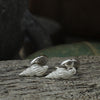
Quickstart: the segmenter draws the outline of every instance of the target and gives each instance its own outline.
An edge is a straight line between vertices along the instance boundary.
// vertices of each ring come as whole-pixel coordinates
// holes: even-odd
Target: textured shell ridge
[[[62,72],[63,69],[64,68],[62,68],[57,67],[57,70],[54,71],[46,76],[46,78],[59,78],[61,76]],[[60,69],[61,69],[62,69],[61,71]]]
[[[31,67],[24,70],[23,72],[20,73],[19,75],[22,75],[22,76],[33,76],[35,74],[35,72],[33,72],[33,68]],[[35,70],[34,70],[35,71]]]
[[[58,78],[58,76],[57,76],[55,71],[51,73],[44,77],[47,78]]]
[[[45,74],[48,69],[48,66],[42,66],[44,67],[40,67],[36,73],[36,76],[41,76]]]
[[[47,71],[48,67],[49,66],[41,66],[37,64],[35,64],[30,67],[26,69],[18,75],[27,76],[36,76],[34,75],[38,76],[41,76]]]

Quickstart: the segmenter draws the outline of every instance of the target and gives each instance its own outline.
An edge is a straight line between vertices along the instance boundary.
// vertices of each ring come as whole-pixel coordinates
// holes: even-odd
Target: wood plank
[[[77,74],[70,79],[66,80],[59,79],[46,79],[43,77],[20,77],[18,74],[30,65],[30,60],[16,60],[4,61],[0,61],[0,100],[99,100],[100,98],[100,57],[94,56],[84,56],[82,57],[76,57],[80,60],[81,64],[80,67],[77,72]],[[50,58],[48,64],[50,67],[52,69],[56,63],[60,63],[61,62],[65,59],[68,59],[66,58],[62,58],[52,57],[54,58]]]

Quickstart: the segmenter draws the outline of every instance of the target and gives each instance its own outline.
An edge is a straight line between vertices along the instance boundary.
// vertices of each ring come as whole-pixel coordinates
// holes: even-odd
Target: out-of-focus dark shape
[[[13,59],[14,55],[17,54],[22,44],[23,39],[24,37],[24,33],[21,32],[20,23],[23,16],[23,14],[26,9],[28,5],[28,4],[27,0],[0,0],[0,60]]]
[[[34,14],[54,19],[60,22],[63,26],[65,31],[64,36],[65,37],[69,36],[67,35],[72,35],[74,37],[76,34],[79,35],[84,36],[84,39],[86,36],[91,37],[100,38],[100,12],[99,14],[100,10],[100,0],[91,0],[93,1],[89,0],[28,0],[30,1],[29,5],[30,3],[30,11]],[[73,35],[74,33],[74,36]]]
[[[49,18],[56,20],[62,19],[61,18],[62,15],[63,17],[62,13],[61,9],[62,11],[61,7],[63,0],[29,0],[29,8],[32,13],[37,15]]]
[[[28,7],[28,0],[19,0],[21,1],[15,0],[6,1],[4,0],[0,0],[0,60],[15,59],[16,57],[15,58],[16,54],[18,57],[18,53],[21,47],[24,49],[22,49],[25,53],[27,50],[26,56],[35,51],[40,49],[48,47],[52,45],[52,38],[51,40],[52,35],[59,31],[60,27],[61,28],[59,24],[49,19],[41,18],[33,15],[27,10],[26,10]]]
[[[31,53],[36,52],[34,51],[38,50],[48,47],[52,45],[52,41],[54,40],[54,36],[52,35],[54,35],[60,31],[61,30],[61,26],[56,22],[52,20],[40,17],[33,15],[28,11],[30,10],[26,10],[25,15],[24,13],[24,18],[23,18],[21,26],[22,26],[22,30],[26,36],[24,42],[23,46],[20,52],[21,57],[23,58],[30,54]]]

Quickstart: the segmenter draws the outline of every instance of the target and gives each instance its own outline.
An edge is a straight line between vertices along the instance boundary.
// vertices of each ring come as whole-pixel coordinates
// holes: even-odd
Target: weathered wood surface
[[[30,60],[23,60],[5,61],[1,61],[0,64],[0,100],[100,100],[100,57],[87,57],[83,56],[85,57],[78,57],[81,63],[80,67],[77,72],[77,74],[70,79],[66,80],[48,79],[43,78],[45,77],[21,77],[17,75],[27,67],[25,66],[29,66],[29,64]],[[59,63],[65,59],[67,58],[50,58],[48,64],[51,68],[52,70],[53,65],[54,65],[59,62]]]

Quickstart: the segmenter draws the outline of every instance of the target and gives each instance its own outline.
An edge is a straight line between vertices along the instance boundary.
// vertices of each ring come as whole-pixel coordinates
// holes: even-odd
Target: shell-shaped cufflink
[[[45,77],[45,78],[58,79],[67,79],[74,75],[75,73],[76,75],[76,69],[73,67],[67,70],[67,69],[59,67],[55,67],[58,68],[54,71],[50,73],[46,76]]]
[[[45,78],[58,79],[68,79],[74,75],[75,73],[76,75],[76,71],[79,66],[79,61],[75,59],[69,59],[64,61],[60,64],[60,65],[55,68],[57,69],[47,75],[46,77],[45,75]]]
[[[31,62],[31,66],[30,67],[26,69],[18,75],[22,76],[43,76],[46,72],[48,70],[48,66],[46,65],[48,61],[48,57],[46,56],[41,56],[34,58]]]

